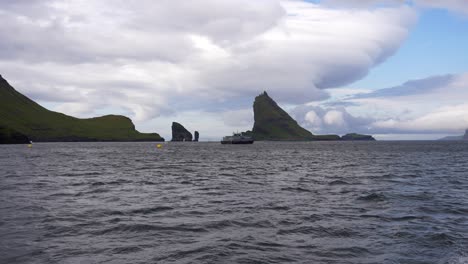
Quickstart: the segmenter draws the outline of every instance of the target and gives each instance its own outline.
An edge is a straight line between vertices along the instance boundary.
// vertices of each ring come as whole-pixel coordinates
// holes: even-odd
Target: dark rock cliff
[[[192,141],[192,135],[185,127],[180,124],[176,122],[173,122],[172,125],[172,140],[170,141]]]

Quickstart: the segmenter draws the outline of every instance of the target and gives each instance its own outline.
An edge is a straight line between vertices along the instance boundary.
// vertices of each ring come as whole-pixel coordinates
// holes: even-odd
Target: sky
[[[216,140],[233,132],[251,129],[253,125],[252,104],[255,96],[265,91],[305,128],[316,134],[343,134],[351,132],[370,134],[381,140],[406,139],[435,139],[449,135],[462,135],[468,124],[468,0],[309,0],[199,0],[195,1],[109,0],[0,0],[0,74],[18,90],[49,109],[82,118],[111,114],[128,115],[141,132],[157,132],[169,140],[171,136],[171,122],[178,121],[191,131],[200,131],[200,140]]]

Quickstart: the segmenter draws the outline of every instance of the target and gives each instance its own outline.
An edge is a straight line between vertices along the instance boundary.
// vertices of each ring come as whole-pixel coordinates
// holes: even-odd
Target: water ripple
[[[454,264],[468,263],[468,180],[466,176],[468,144],[447,142],[258,142],[249,146],[231,146],[200,142],[196,144],[165,144],[160,150],[151,143],[60,143],[37,144],[31,149],[10,145],[0,147],[0,263],[421,263]]]

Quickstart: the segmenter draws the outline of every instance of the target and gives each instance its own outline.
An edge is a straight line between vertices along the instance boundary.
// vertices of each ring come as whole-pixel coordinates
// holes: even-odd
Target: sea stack
[[[463,140],[468,140],[468,130],[467,128],[463,137]]]
[[[339,135],[324,135],[320,136],[314,135],[310,132],[302,127],[268,95],[266,91],[260,95],[256,97],[253,105],[254,113],[254,125],[252,131],[254,140],[291,141],[327,140],[340,140]]]
[[[192,134],[183,126],[180,123],[174,122],[172,124],[172,141],[178,142],[179,141],[192,141]]]
[[[199,133],[200,132],[196,131],[194,133],[194,140],[192,141],[197,142],[199,141]]]
[[[299,126],[297,122],[286,112],[265,92],[256,97],[253,105],[254,115],[254,124],[252,132],[255,140],[309,140],[313,137],[312,133]]]

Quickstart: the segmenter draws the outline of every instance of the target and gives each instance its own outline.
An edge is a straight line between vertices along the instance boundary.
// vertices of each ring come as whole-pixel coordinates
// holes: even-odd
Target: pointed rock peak
[[[2,76],[0,73],[0,82],[7,82]]]
[[[8,81],[0,74],[0,82],[5,83],[7,83],[9,85]]]
[[[3,88],[8,90],[12,90],[16,91],[8,82],[7,80],[2,77],[2,75],[0,75],[0,89]]]
[[[254,104],[258,103],[262,104],[266,104],[270,105],[275,108],[280,108],[274,100],[270,97],[266,91],[265,91],[259,95],[255,97]]]
[[[253,132],[255,140],[308,140],[313,138],[313,134],[298,125],[298,123],[271,98],[264,91],[262,94],[256,97],[253,105],[254,111],[254,123]]]
[[[271,99],[271,98],[265,90],[264,92],[257,96],[256,98],[267,98]]]

